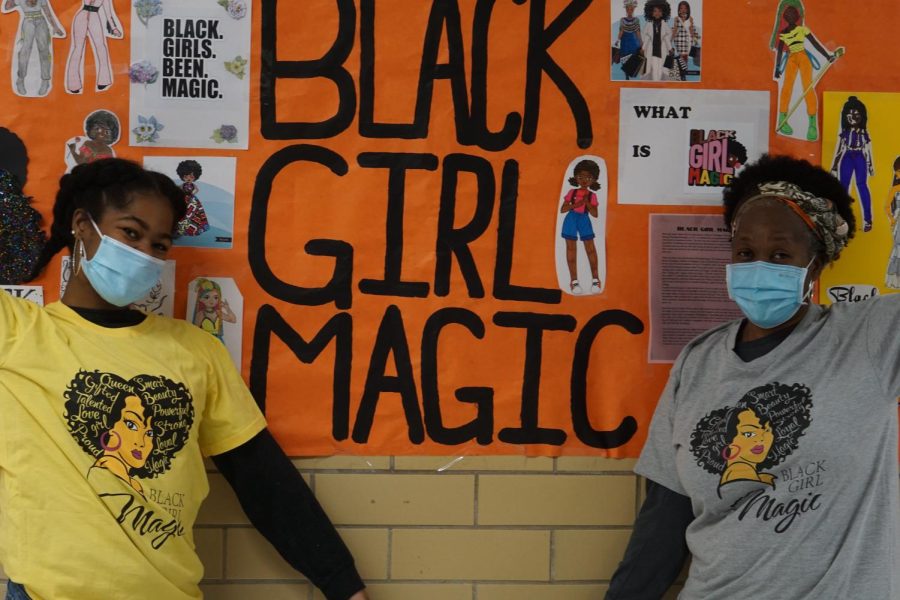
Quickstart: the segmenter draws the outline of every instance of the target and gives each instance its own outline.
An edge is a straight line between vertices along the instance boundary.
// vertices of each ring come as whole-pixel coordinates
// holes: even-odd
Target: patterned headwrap
[[[624,7],[636,7],[638,3],[637,0],[624,0]]]
[[[749,198],[742,203],[736,212],[732,221],[732,231],[734,231],[741,215],[750,203],[763,199],[775,199],[794,211],[814,233],[823,244],[829,262],[835,260],[847,243],[850,233],[848,223],[840,216],[831,200],[818,197],[803,190],[795,184],[783,181],[759,183],[758,194]]]

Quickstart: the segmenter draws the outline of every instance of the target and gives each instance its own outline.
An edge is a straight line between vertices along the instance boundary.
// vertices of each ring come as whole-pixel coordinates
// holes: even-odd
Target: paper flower
[[[245,17],[247,13],[247,6],[245,0],[218,0],[218,4],[224,8],[233,19],[241,19]]]
[[[246,66],[248,62],[247,60],[238,55],[231,61],[225,61],[224,65],[227,72],[231,73],[240,79],[243,79],[246,73]]]
[[[159,73],[157,68],[148,61],[146,60],[132,64],[129,70],[129,76],[132,83],[138,83],[146,85],[154,83],[157,81]]]
[[[162,4],[161,0],[135,0],[133,5],[139,20],[146,26],[151,18],[162,14]]]
[[[138,115],[138,126],[131,130],[135,134],[137,143],[152,143],[158,141],[159,137],[159,133],[164,127],[162,123],[158,122],[155,116],[145,117]]]
[[[221,143],[226,142],[233,143],[237,141],[237,130],[236,126],[223,124],[217,129],[213,133],[211,137],[217,143]]]

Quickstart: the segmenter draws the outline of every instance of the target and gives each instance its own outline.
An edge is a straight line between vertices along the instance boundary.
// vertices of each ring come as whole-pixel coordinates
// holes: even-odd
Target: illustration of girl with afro
[[[691,450],[698,463],[704,470],[719,476],[718,492],[721,498],[723,487],[733,482],[742,481],[758,482],[776,488],[776,475],[763,471],[782,462],[799,447],[799,439],[811,423],[811,391],[801,384],[787,385],[775,382],[755,388],[743,396],[736,405],[714,410],[701,419],[691,436]]]
[[[185,194],[187,209],[185,216],[177,225],[177,233],[181,236],[197,236],[209,230],[209,224],[206,213],[197,195],[197,187],[195,183],[202,173],[202,166],[196,160],[186,160],[180,162],[177,167],[176,172],[183,183],[181,187]]]
[[[863,231],[868,233],[872,228],[871,196],[867,181],[869,176],[874,176],[874,166],[871,147],[871,139],[867,129],[867,108],[856,96],[850,96],[844,104],[841,113],[841,129],[838,139],[831,171],[833,175],[839,178],[845,190],[849,193],[851,181],[854,176],[863,214]]]
[[[196,281],[196,298],[192,322],[196,326],[213,335],[224,343],[224,331],[223,322],[234,323],[238,322],[236,316],[229,306],[228,301],[223,298],[221,287],[217,282],[205,278],[201,278]]]
[[[886,272],[885,283],[886,287],[893,289],[900,289],[900,156],[897,156],[893,164],[893,183],[884,206],[892,228],[892,248]]]
[[[805,103],[808,119],[808,123],[805,140],[812,141],[818,140],[817,117],[818,106],[815,89],[815,85],[829,65],[822,66],[819,61],[806,47],[806,40],[831,64],[843,54],[843,48],[836,49],[834,53],[829,52],[819,41],[808,27],[804,25],[804,10],[802,0],[781,0],[776,13],[776,20],[770,42],[770,48],[776,52],[774,75],[776,81],[782,79],[778,107],[778,116],[776,124],[776,132],[786,136],[793,136],[794,130],[788,121],[800,103],[790,104],[798,74],[800,78],[801,97]],[[813,70],[818,70],[819,74],[814,81]]]
[[[570,289],[573,294],[581,294],[582,290],[577,276],[577,242],[579,238],[583,243],[588,259],[592,276],[591,293],[600,293],[601,289],[598,271],[598,263],[597,250],[594,243],[595,235],[590,217],[597,218],[599,202],[594,191],[599,190],[600,167],[595,161],[585,159],[578,162],[573,169],[573,176],[568,180],[570,185],[575,186],[565,194],[560,210],[565,216],[562,224],[561,235],[565,240],[566,248],[566,260],[570,277]]]
[[[671,5],[665,0],[647,0],[644,7],[644,15],[646,23],[642,33],[642,51],[646,59],[646,72],[645,79],[656,81],[669,80],[669,69],[665,67],[666,58],[670,57],[673,48],[672,41],[672,31],[668,23],[671,13]]]
[[[85,121],[84,130],[87,139],[77,136],[67,142],[68,153],[66,162],[71,166],[89,163],[106,158],[112,158],[116,156],[112,146],[119,140],[120,128],[119,120],[114,113],[106,110],[96,110],[89,115]]]

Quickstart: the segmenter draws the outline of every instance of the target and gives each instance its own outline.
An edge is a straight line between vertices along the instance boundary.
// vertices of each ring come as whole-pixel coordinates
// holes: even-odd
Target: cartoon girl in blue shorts
[[[584,244],[592,275],[591,293],[600,293],[601,288],[598,272],[598,262],[597,251],[593,241],[595,237],[590,217],[598,218],[598,200],[594,191],[601,189],[598,181],[600,174],[600,167],[595,161],[585,159],[578,162],[574,168],[574,176],[569,179],[569,184],[575,187],[568,191],[564,197],[560,212],[566,215],[563,221],[561,235],[566,241],[566,259],[570,276],[570,289],[573,294],[581,294],[582,290],[577,277],[577,242],[579,238]]]

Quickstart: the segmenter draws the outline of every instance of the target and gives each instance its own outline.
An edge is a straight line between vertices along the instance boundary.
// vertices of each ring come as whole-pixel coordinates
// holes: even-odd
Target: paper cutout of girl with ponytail
[[[228,301],[223,298],[221,286],[217,282],[204,278],[198,278],[196,282],[196,298],[192,320],[193,324],[216,337],[224,343],[224,333],[223,322],[236,323],[237,319],[235,314],[229,306]]]
[[[770,43],[770,49],[776,52],[775,65],[773,79],[780,82],[778,113],[775,126],[777,134],[815,142],[819,136],[817,124],[818,106],[815,87],[834,62],[844,54],[844,47],[838,47],[833,53],[828,51],[805,24],[805,13],[802,0],[781,0],[777,10],[775,23]],[[801,104],[805,104],[807,119],[806,131],[796,133],[789,121]],[[827,61],[823,64],[807,47],[806,41]],[[799,75],[799,94],[794,92]]]
[[[72,36],[66,70],[66,91],[71,94],[81,94],[83,85],[86,42],[90,41],[95,60],[96,78],[96,91],[103,91],[109,88],[113,81],[113,75],[107,41],[108,37],[123,39],[122,27],[116,15],[112,0],[84,0],[82,6],[74,16],[71,29]]]

